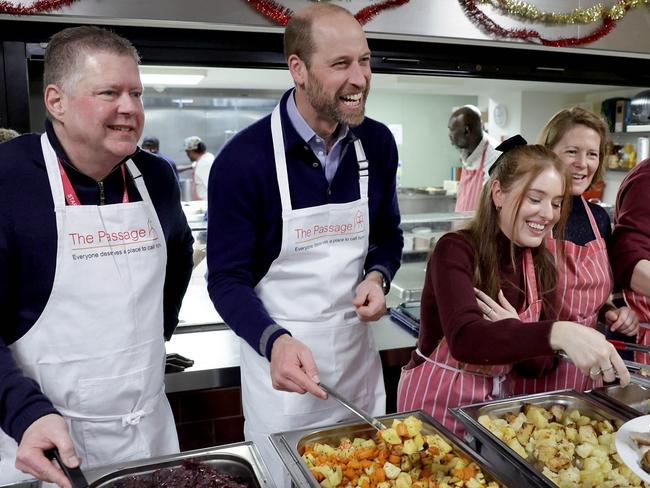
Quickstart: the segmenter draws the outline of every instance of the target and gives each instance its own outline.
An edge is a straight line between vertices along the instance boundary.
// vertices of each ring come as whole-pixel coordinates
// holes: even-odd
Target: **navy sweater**
[[[39,135],[28,134],[0,145],[0,309],[2,313],[0,320],[0,428],[19,442],[25,430],[35,420],[55,410],[36,382],[24,376],[14,361],[8,347],[24,335],[34,324],[41,314],[50,296],[55,273],[57,233],[51,192],[41,148]],[[167,245],[167,264],[164,288],[164,321],[160,331],[169,339],[177,324],[180,307],[192,270],[192,236],[181,208],[179,189],[171,168],[164,160],[139,150],[131,157],[141,172],[162,226]],[[79,172],[66,162],[67,158],[48,120],[46,127],[49,139],[61,160],[82,204],[99,204],[99,187],[95,181]],[[103,180],[106,204],[121,203],[123,194],[123,180],[119,166]],[[140,201],[141,197],[132,180],[127,177],[127,188],[130,201]]]
[[[274,160],[269,115],[237,134],[219,153],[210,172],[208,197],[209,203],[207,253],[208,267],[208,290],[217,310],[226,323],[255,350],[268,357],[274,340],[285,331],[276,325],[253,290],[280,253],[282,231],[281,204]],[[386,126],[369,118],[351,131],[344,142],[343,158],[330,185],[317,158],[295,130],[287,115],[286,102],[291,90],[282,97],[280,103],[291,200],[294,210],[334,203],[344,203],[359,199],[359,185],[358,166],[352,141],[354,136],[361,139],[369,165],[369,202],[370,224],[369,249],[364,268],[365,272],[380,271],[389,282],[400,265],[403,241],[395,185],[398,156],[394,139]]]

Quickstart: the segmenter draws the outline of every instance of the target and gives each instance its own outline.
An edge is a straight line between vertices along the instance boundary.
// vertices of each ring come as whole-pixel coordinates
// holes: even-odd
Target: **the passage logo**
[[[298,227],[294,229],[296,242],[297,246],[302,246],[315,243],[336,242],[355,239],[365,233],[365,220],[362,212],[358,211],[350,220],[341,222],[314,223],[311,227]]]

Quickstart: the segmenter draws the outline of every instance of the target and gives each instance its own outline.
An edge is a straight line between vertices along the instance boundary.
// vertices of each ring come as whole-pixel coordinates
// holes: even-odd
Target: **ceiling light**
[[[198,85],[206,76],[202,74],[179,74],[147,73],[141,73],[141,81],[143,85],[166,86],[189,86]]]

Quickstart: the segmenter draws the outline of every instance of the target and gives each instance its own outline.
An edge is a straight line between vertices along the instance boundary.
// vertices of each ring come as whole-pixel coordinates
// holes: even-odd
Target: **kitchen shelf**
[[[650,132],[650,125],[628,125],[625,132],[629,133],[644,132]]]
[[[623,168],[607,168],[607,172],[611,171],[614,172],[629,172],[630,170],[631,169]]]
[[[625,131],[618,131],[610,132],[610,135],[614,136],[617,135],[621,135],[643,133],[650,133],[650,125],[628,125]]]

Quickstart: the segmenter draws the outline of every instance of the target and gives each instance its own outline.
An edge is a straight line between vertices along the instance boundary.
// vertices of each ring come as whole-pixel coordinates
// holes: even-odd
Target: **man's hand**
[[[356,295],[352,302],[356,309],[356,312],[360,320],[366,322],[376,320],[387,313],[385,297],[383,291],[383,276],[378,271],[371,271],[366,277],[356,288]]]
[[[71,484],[64,472],[44,456],[44,451],[56,447],[59,452],[64,463],[69,467],[78,467],[80,462],[75,452],[72,441],[69,435],[67,424],[61,416],[56,414],[49,414],[38,419],[29,426],[23,436],[16,455],[16,468],[41,480],[55,483],[62,488],[71,488]]]
[[[273,387],[278,390],[303,394],[307,392],[325,401],[327,395],[318,385],[319,381],[318,370],[310,350],[306,345],[286,333],[276,339],[272,347],[270,368]]]

